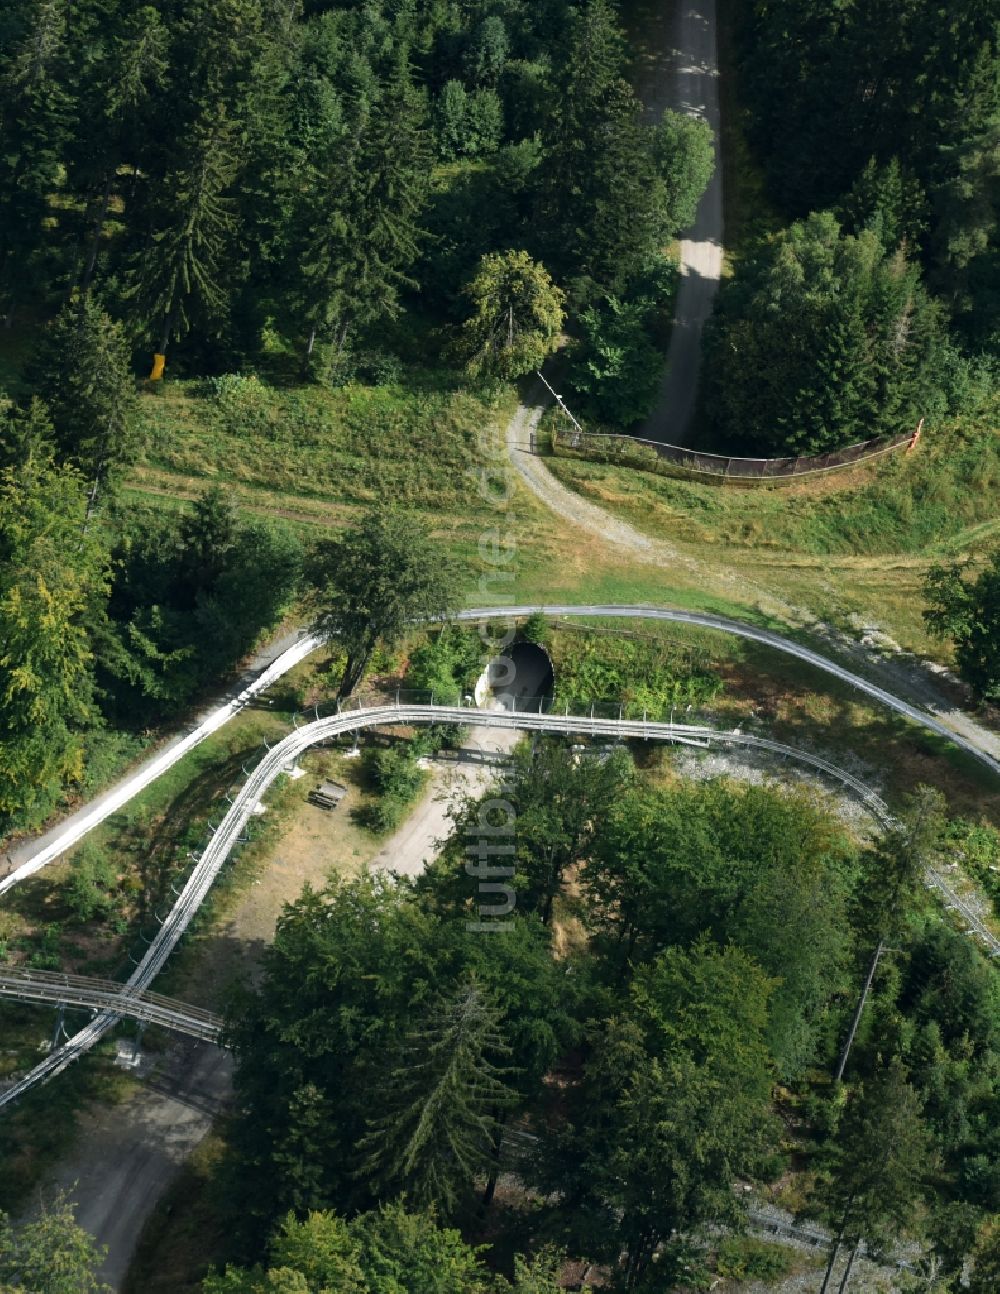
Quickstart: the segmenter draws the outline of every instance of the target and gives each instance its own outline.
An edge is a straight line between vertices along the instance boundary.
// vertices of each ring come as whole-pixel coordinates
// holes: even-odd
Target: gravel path
[[[434,759],[431,782],[422,798],[403,824],[383,846],[371,863],[372,870],[391,871],[404,876],[416,877],[438,853],[441,845],[450,833],[452,826],[450,811],[455,804],[467,798],[480,796],[496,777],[496,760],[512,750],[521,735],[515,731],[500,731],[479,727],[472,727],[455,759]]]

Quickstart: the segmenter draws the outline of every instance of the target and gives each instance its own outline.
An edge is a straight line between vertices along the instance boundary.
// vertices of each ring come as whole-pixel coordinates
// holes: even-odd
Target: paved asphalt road
[[[693,228],[687,232],[680,245],[681,274],[667,364],[655,410],[639,434],[645,438],[682,446],[689,444],[696,405],[703,325],[711,315],[723,268],[723,190],[719,143],[720,120],[715,0],[677,0],[674,21],[666,29],[672,47],[669,58],[661,60],[662,74],[645,93],[646,109],[656,115],[667,107],[709,122],[715,136],[716,165],[714,175],[699,205]]]

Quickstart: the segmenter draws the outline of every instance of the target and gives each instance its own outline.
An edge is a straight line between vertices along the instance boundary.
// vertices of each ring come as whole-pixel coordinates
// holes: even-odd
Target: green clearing
[[[962,419],[927,434],[913,454],[899,453],[844,472],[773,486],[732,486],[677,479],[631,468],[561,456],[548,461],[551,469],[562,482],[623,516],[650,534],[690,545],[804,554],[873,557],[901,554],[936,556],[952,554],[1000,529],[995,505],[1000,487],[999,399],[976,419]]]
[[[733,487],[676,479],[630,468],[567,457],[548,457],[547,466],[565,486],[647,534],[668,542],[715,574],[715,588],[730,582],[727,592],[759,606],[764,592],[843,628],[856,630],[858,620],[880,625],[906,648],[934,659],[948,659],[947,650],[927,636],[921,617],[923,577],[930,564],[980,550],[1000,538],[996,506],[1000,477],[1000,434],[997,430],[999,405],[995,401],[991,410],[929,431],[914,454],[900,454],[829,476],[766,487]]]
[[[514,405],[509,392],[492,401],[476,396],[443,373],[416,373],[407,375],[407,386],[274,386],[253,375],[235,375],[204,381],[171,381],[142,398],[142,414],[147,433],[146,459],[136,478],[162,486],[169,477],[263,489],[289,496],[359,506],[384,498],[420,510],[438,509],[461,514],[475,507],[478,497],[468,473],[482,455],[476,440],[492,424],[505,425]]]

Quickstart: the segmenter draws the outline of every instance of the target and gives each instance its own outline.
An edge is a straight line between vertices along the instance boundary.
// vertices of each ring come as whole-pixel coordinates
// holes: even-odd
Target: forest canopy
[[[933,0],[908,0],[882,5],[855,0],[832,6],[820,0],[790,0],[786,3],[731,6],[738,63],[732,68],[754,164],[760,163],[773,212],[749,212],[757,231],[741,248],[734,278],[722,290],[718,315],[706,336],[708,418],[723,443],[754,453],[812,453],[914,426],[973,407],[980,391],[994,389],[1000,353],[1000,10],[996,0],[961,0],[944,8]],[[785,223],[777,233],[758,232]]]

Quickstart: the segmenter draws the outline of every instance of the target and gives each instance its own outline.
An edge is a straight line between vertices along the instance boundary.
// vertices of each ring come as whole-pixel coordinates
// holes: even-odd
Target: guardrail
[[[677,472],[719,481],[765,483],[826,473],[866,462],[906,447],[913,448],[919,437],[918,432],[909,432],[893,437],[875,438],[823,454],[768,459],[711,454],[618,433],[594,433],[573,429],[554,428],[551,435],[552,450],[557,456],[576,457],[670,475]]]
[[[297,729],[269,750],[250,775],[201,855],[176,902],[152,940],[144,957],[121,991],[133,995],[147,990],[185,933],[266,790],[307,748],[333,737],[371,727],[429,723],[464,724],[474,721],[477,726],[559,733],[568,735],[657,740],[703,746],[718,743],[762,748],[809,765],[854,791],[884,827],[894,822],[882,798],[859,779],[818,756],[737,729],[727,732],[698,725],[666,723],[640,718],[606,718],[596,714],[584,716],[504,710],[479,710],[464,706],[423,705],[359,697],[337,713]],[[54,1077],[98,1042],[117,1022],[121,1013],[115,1007],[107,1009],[0,1095],[0,1107],[10,1104],[34,1085]],[[1000,941],[971,913],[966,919],[977,923],[972,928],[996,956],[1000,953]],[[960,902],[937,875],[934,884],[957,908]]]

